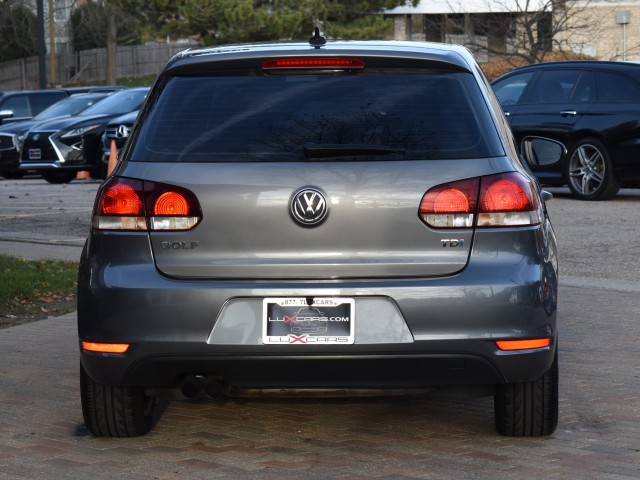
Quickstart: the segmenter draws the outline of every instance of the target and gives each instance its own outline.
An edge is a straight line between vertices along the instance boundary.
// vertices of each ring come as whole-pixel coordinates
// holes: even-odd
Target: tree
[[[450,5],[452,13],[443,17],[427,19],[426,33],[432,32],[460,34],[464,36],[464,44],[472,50],[487,52],[491,58],[502,57],[512,59],[514,64],[541,63],[553,51],[579,51],[587,42],[588,37],[598,35],[601,30],[599,19],[587,14],[590,0],[486,0],[486,14],[464,14],[464,3],[460,0],[453,0]]]
[[[75,8],[71,16],[71,30],[72,44],[75,50],[80,50],[106,47],[106,84],[116,84],[116,54],[117,44],[137,44],[140,40],[138,33],[143,22],[143,18],[136,2],[121,0],[97,0],[84,3]]]
[[[405,0],[349,0],[345,1],[329,0],[192,0],[183,2],[178,12],[185,32],[197,35],[207,44],[229,43],[268,40],[307,39],[317,25],[325,35],[333,38],[381,38],[391,30],[392,22],[379,15],[386,9],[405,3]]]
[[[37,55],[37,16],[28,6],[8,0],[2,0],[0,3],[0,62]]]
[[[207,44],[265,41],[309,38],[315,26],[319,27],[324,34],[334,38],[381,38],[392,28],[392,22],[380,15],[385,9],[404,4],[404,0],[150,0],[90,0],[76,7],[72,15],[71,24],[73,46],[77,50],[107,46],[107,83],[115,83],[115,53],[117,44],[138,42],[168,36],[192,36]]]

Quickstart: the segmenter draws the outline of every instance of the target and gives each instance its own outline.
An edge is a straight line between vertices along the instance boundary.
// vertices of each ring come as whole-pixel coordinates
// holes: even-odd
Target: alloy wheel
[[[570,159],[569,168],[569,180],[574,188],[585,196],[590,195],[599,189],[605,180],[606,166],[606,162],[603,154],[598,147],[591,144],[583,144],[576,149]]]

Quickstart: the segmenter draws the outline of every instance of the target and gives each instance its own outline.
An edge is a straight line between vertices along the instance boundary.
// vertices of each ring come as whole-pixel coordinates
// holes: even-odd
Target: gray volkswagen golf
[[[446,392],[495,398],[495,428],[505,436],[546,436],[557,428],[558,404],[556,243],[539,185],[520,159],[501,108],[472,56],[464,48],[437,44],[375,41],[327,41],[317,33],[308,42],[226,46],[186,51],[175,56],[161,72],[140,113],[116,168],[97,193],[90,234],[82,255],[79,272],[78,319],[82,408],[87,428],[96,436],[128,437],[145,434],[152,426],[156,398],[186,399],[271,392],[363,394]]]

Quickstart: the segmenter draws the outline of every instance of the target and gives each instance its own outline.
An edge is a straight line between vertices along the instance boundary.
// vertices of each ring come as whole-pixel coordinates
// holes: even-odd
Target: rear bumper
[[[256,388],[422,388],[449,385],[493,385],[538,379],[551,365],[556,346],[557,265],[552,231],[550,226],[507,232],[500,236],[477,234],[467,268],[455,275],[438,278],[346,281],[278,282],[184,280],[164,277],[155,269],[147,235],[92,234],[81,260],[78,301],[78,325],[80,341],[130,343],[132,349],[122,356],[81,352],[82,366],[95,381],[105,384],[164,388],[175,387],[191,375],[215,376],[231,387]],[[349,345],[263,345],[255,338],[233,344],[215,344],[207,340],[231,300],[289,296],[346,297],[361,301],[366,298],[379,298],[396,305],[410,333],[409,342],[368,343]],[[497,348],[495,340],[541,338],[551,338],[550,347],[505,353]],[[260,321],[249,315],[244,321]]]
[[[91,377],[102,384],[117,384],[155,388],[179,389],[191,377],[212,377],[228,389],[425,389],[449,386],[482,386],[533,380],[546,371],[552,363],[555,342],[551,347],[504,357],[490,353],[496,348],[489,342],[466,341],[462,342],[441,342],[414,345],[413,353],[387,352],[355,353],[351,350],[347,353],[304,353],[299,350],[290,353],[249,355],[237,353],[203,352],[197,354],[197,348],[190,354],[159,354],[163,349],[155,347],[132,353],[134,360],[84,352],[81,355],[82,364]],[[470,353],[458,353],[463,349]]]

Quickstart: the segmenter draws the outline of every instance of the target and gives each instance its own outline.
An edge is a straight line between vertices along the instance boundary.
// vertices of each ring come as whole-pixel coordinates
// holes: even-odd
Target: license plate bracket
[[[355,302],[353,298],[330,297],[305,298],[299,297],[278,297],[276,298],[264,298],[263,303],[263,331],[262,340],[265,345],[321,345],[354,344],[354,330]]]

